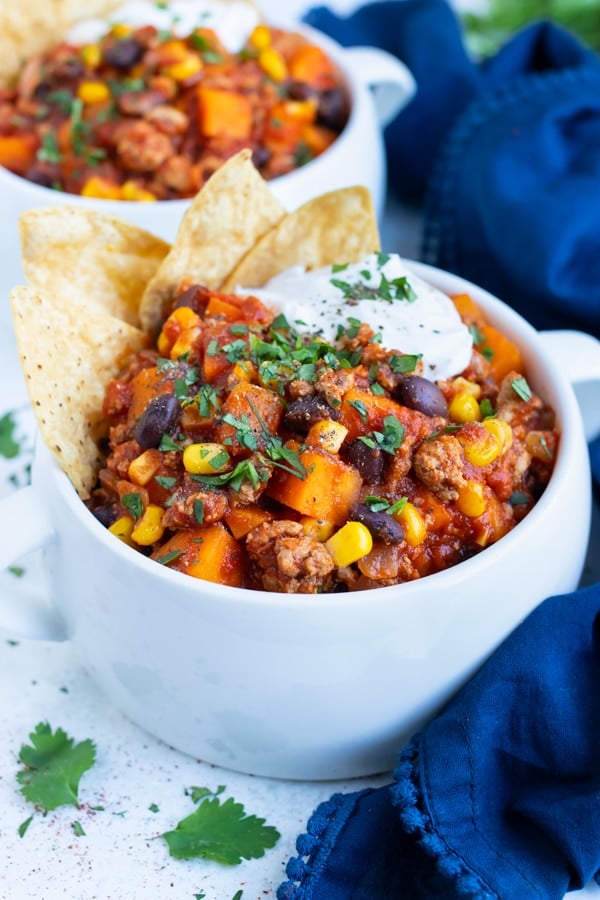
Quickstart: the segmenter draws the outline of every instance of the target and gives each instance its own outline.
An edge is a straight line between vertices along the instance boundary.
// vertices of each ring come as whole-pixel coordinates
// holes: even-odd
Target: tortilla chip
[[[220,287],[225,279],[248,251],[285,216],[285,210],[273,194],[252,163],[250,149],[245,149],[228,160],[213,174],[195,197],[183,218],[174,245],[145,291],[140,308],[141,327],[153,334],[162,319],[163,313],[180,285],[196,283],[215,289]]]
[[[139,305],[144,289],[169,251],[169,244],[143,230],[121,220],[96,211],[66,206],[32,210],[22,214],[19,221],[24,272],[29,283],[43,292],[56,294],[75,308],[85,307],[86,312],[93,307],[133,325],[139,325]]]
[[[147,338],[139,329],[90,307],[85,315],[67,299],[41,293],[30,287],[18,286],[11,291],[10,298],[18,349],[32,406],[44,442],[54,452],[61,467],[73,484],[82,499],[88,498],[97,478],[97,472],[102,460],[96,440],[102,435],[102,407],[105,392],[110,379],[118,374],[123,360],[146,345]]]
[[[286,216],[251,249],[226,279],[222,286],[223,291],[233,290],[239,286],[250,288],[262,286],[271,278],[288,268],[297,265],[312,269],[328,265],[357,262],[381,248],[376,218],[370,194],[366,188],[358,186],[341,189],[316,197]]]
[[[20,3],[7,1],[0,4],[0,84],[9,82],[18,71],[24,60],[51,47],[60,41],[69,27],[79,20],[96,16],[103,16],[122,4],[122,0],[89,0],[84,4],[76,0],[40,0],[36,2]]]

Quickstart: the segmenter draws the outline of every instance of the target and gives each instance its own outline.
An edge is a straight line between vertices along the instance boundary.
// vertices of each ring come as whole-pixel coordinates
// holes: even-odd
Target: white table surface
[[[389,782],[389,776],[334,783],[292,783],[247,776],[223,770],[176,752],[134,726],[101,696],[69,643],[52,643],[18,639],[8,630],[0,634],[0,900],[167,900],[190,900],[203,892],[207,900],[229,900],[242,889],[242,900],[274,900],[277,886],[285,879],[285,863],[295,852],[294,842],[315,806],[336,791],[348,791]],[[232,797],[282,832],[280,840],[264,857],[231,868],[200,860],[180,861],[172,859],[160,835],[194,810],[185,789],[196,785],[214,789],[225,784],[224,797]],[[90,737],[97,745],[97,762],[81,779],[79,795],[82,808],[62,807],[44,817],[37,812],[23,839],[18,834],[19,825],[33,813],[33,807],[22,797],[16,779],[19,749],[39,721],[63,728],[76,742]],[[15,377],[16,356],[6,314],[0,317],[0,417],[8,410],[17,410],[17,436],[29,436],[34,429],[21,378]],[[381,228],[384,248],[412,257],[418,257],[419,215],[389,203]],[[27,572],[21,579],[8,572],[0,573],[0,609],[26,600],[39,583],[37,556],[21,561]],[[23,484],[27,450],[15,460],[0,460],[0,496],[9,489],[9,478]],[[596,578],[600,534],[595,523],[586,580]],[[290,0],[284,5],[289,16],[301,11],[306,4]],[[592,886],[572,897],[600,897],[600,888]],[[78,820],[86,833],[77,837],[71,824]],[[261,4],[267,13],[278,6],[272,1]],[[354,4],[340,0],[334,5],[340,10]],[[0,517],[0,530],[11,526]],[[15,225],[0,221],[0,230]]]

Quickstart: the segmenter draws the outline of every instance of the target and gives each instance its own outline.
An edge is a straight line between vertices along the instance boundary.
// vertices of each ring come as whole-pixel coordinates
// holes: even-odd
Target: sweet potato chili
[[[339,71],[326,53],[300,35],[258,24],[239,53],[228,52],[212,29],[198,28],[184,38],[149,26],[136,28],[117,23],[99,42],[78,47],[65,42],[27,61],[13,86],[0,89],[0,165],[39,185],[89,197],[120,200],[149,201],[192,197],[224,161],[246,146],[253,150],[253,162],[266,180],[297,169],[326,150],[344,128],[349,114],[349,99]]]
[[[447,568],[480,552],[508,532],[535,505],[551,475],[558,440],[553,411],[533,392],[526,379],[518,348],[488,323],[468,295],[452,298],[475,341],[470,365],[459,376],[435,383],[420,376],[420,357],[384,348],[371,328],[352,319],[342,322],[332,345],[312,335],[299,335],[282,315],[276,316],[255,297],[225,294],[194,285],[180,292],[153,348],[132,357],[124,376],[110,382],[102,409],[111,429],[105,445],[106,461],[88,506],[111,533],[161,564],[209,581],[270,591],[310,593],[364,589],[409,581]]]

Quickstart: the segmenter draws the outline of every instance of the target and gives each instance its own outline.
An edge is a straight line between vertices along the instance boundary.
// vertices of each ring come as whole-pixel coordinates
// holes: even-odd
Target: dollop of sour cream
[[[347,328],[348,324],[367,323],[385,348],[407,354],[420,354],[423,367],[422,375],[432,381],[449,378],[462,372],[470,362],[473,344],[472,335],[461,319],[451,299],[413,273],[405,261],[396,254],[373,254],[358,263],[345,266],[330,266],[310,271],[301,266],[295,266],[277,275],[261,288],[237,288],[238,293],[252,293],[271,309],[284,316],[298,332],[313,333],[334,344],[340,326]]]
[[[228,51],[235,52],[241,48],[259,20],[259,13],[250,3],[234,0],[227,2],[220,0],[174,0],[155,3],[148,0],[133,0],[109,14],[104,19],[94,18],[81,21],[67,32],[66,40],[78,45],[96,42],[107,31],[107,27],[118,22],[135,27],[153,25],[159,30],[171,31],[180,36],[187,36],[197,27],[212,28]]]

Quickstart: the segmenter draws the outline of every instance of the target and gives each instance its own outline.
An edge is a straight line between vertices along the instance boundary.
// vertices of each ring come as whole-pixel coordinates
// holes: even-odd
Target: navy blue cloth
[[[298,855],[288,862],[288,879],[277,891],[277,900],[527,900],[561,900],[567,891],[579,889],[594,877],[600,882],[600,584],[572,594],[553,597],[543,602],[503,643],[446,707],[403,751],[392,783],[382,788],[332,796],[316,810],[297,842]]]
[[[339,17],[322,7],[309,11],[305,20],[345,44],[368,44],[384,48],[404,61],[415,76],[418,88],[412,101],[385,130],[389,186],[403,201],[424,202],[425,214],[423,260],[477,282],[513,306],[538,328],[576,327],[600,336],[600,58],[563,29],[549,23],[536,23],[523,30],[492,59],[481,65],[472,60],[465,49],[460,23],[445,0],[389,0],[365,6],[349,17]]]

